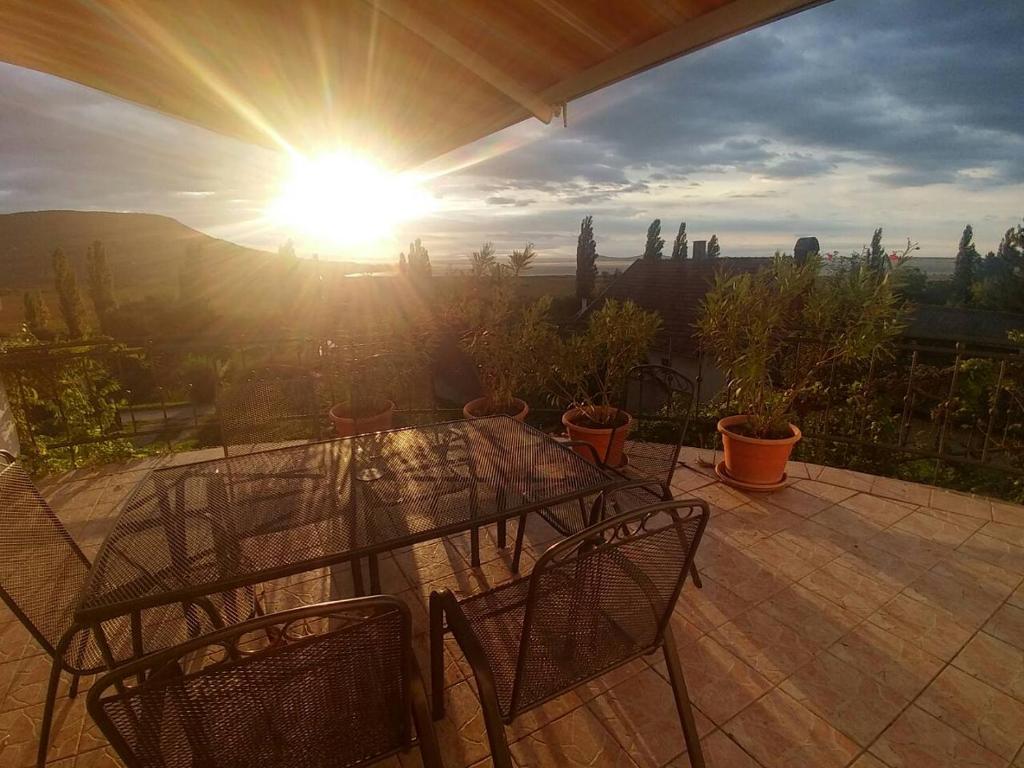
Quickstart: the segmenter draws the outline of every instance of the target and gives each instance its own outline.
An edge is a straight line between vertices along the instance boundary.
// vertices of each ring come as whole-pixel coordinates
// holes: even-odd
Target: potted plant
[[[618,467],[623,461],[623,445],[632,424],[631,416],[615,404],[624,389],[628,371],[644,359],[660,327],[660,318],[656,313],[645,311],[632,302],[621,303],[610,299],[590,315],[585,331],[571,335],[557,344],[547,386],[556,399],[569,405],[561,420],[571,439],[584,441],[590,444],[605,464]],[[592,458],[590,452],[578,451],[587,458]]]
[[[542,381],[541,368],[537,362],[548,358],[554,335],[553,327],[547,318],[551,303],[550,297],[544,297],[520,310],[510,310],[490,313],[486,324],[465,334],[461,340],[463,348],[474,362],[484,395],[468,402],[462,410],[466,418],[477,418],[501,414],[511,416],[518,421],[524,421],[530,407],[518,395],[527,392]]]
[[[827,375],[837,367],[860,363],[884,349],[900,333],[904,311],[893,291],[889,272],[877,270],[859,259],[835,267],[829,275],[821,275],[822,262],[817,253],[800,262],[778,253],[771,266],[755,274],[719,275],[703,302],[696,330],[703,346],[726,377],[725,395],[733,413],[716,424],[723,441],[724,461],[717,470],[724,480],[755,490],[771,490],[783,481],[787,461],[802,432],[792,421],[799,403],[810,399],[827,384]]]

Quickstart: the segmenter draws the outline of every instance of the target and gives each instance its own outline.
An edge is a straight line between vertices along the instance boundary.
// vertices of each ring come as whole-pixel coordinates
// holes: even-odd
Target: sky
[[[797,236],[817,235],[824,251],[859,249],[881,225],[890,249],[913,239],[924,256],[953,256],[964,224],[973,224],[979,251],[995,249],[1003,232],[1024,215],[1024,53],[1017,41],[1024,24],[1024,2],[1014,0],[837,0],[689,55],[569,104],[569,127],[529,120],[430,164],[431,171],[445,171],[427,183],[431,211],[401,224],[382,243],[342,251],[268,218],[268,213],[288,174],[290,161],[280,154],[220,136],[57,78],[0,63],[0,212],[49,209],[139,211],[169,215],[212,235],[271,250],[291,236],[301,254],[393,260],[413,237],[421,237],[434,262],[461,261],[484,241],[493,241],[500,253],[533,241],[543,263],[572,266],[580,219],[592,213],[601,255],[628,258],[640,254],[649,221],[661,217],[668,251],[679,221],[686,220],[690,241],[718,234],[723,256],[762,256],[791,248]]]

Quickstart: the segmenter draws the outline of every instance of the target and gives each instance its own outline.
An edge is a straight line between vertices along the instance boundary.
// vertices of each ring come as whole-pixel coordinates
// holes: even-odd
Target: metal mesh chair
[[[378,596],[323,603],[264,616],[169,649],[108,673],[91,688],[87,702],[89,712],[128,768],[306,767],[343,768],[365,765],[412,747],[411,714],[425,765],[438,768],[442,765],[422,683],[411,647],[411,620],[408,607],[395,597]]]
[[[289,442],[315,440],[321,437],[321,411],[315,380],[312,374],[302,369],[289,369],[275,368],[251,372],[248,377],[225,390],[218,399],[217,408],[225,456],[245,454],[257,450],[278,447]]]
[[[613,512],[619,512],[672,498],[671,484],[696,401],[696,387],[689,378],[672,368],[660,365],[639,365],[628,371],[623,395],[624,409],[633,417],[632,438],[625,441],[623,452],[627,460],[624,467],[610,467],[589,443],[569,440],[566,444],[584,452],[592,462],[615,474],[634,480],[648,480],[653,482],[632,484],[617,494]],[[595,520],[586,515],[586,505],[582,502],[545,510],[540,514],[549,525],[565,537],[580,531]],[[513,570],[518,570],[523,544],[524,521],[520,520],[513,558]],[[702,586],[695,566],[693,572],[694,584]]]
[[[88,628],[75,622],[74,615],[78,598],[90,570],[90,563],[11,453],[0,450],[0,540],[0,596],[48,655],[53,659],[42,720],[38,759],[40,767],[45,763],[55,699],[62,671],[73,675],[69,695],[75,697],[80,675],[96,673],[140,654],[181,642],[194,634],[236,619],[242,607],[234,595],[216,610],[213,600],[171,605],[103,623],[104,643]]]
[[[662,648],[692,765],[703,766],[693,715],[668,622],[709,519],[708,505],[701,500],[662,502],[611,517],[551,547],[536,563],[531,575],[459,602],[449,590],[432,593],[430,600],[431,667],[434,719],[444,716],[443,636],[446,629],[454,635],[475,674],[495,767],[508,768],[512,765],[504,730],[518,715],[644,654]]]

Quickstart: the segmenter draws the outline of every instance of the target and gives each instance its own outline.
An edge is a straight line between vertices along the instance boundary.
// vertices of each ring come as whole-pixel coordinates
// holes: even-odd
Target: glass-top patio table
[[[545,507],[601,493],[621,483],[547,435],[504,416],[406,428],[349,438],[301,444],[152,471],[129,496],[99,552],[74,614],[80,623],[93,626],[117,616],[135,616],[144,608],[198,599],[211,594],[351,561],[426,540],[476,529],[489,522],[502,522]]]

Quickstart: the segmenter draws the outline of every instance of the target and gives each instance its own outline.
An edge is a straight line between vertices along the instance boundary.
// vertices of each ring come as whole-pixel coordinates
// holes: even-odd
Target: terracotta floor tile
[[[917,505],[927,504],[930,496],[931,486],[908,482],[894,478],[880,477],[873,477],[871,493],[883,497]]]
[[[991,503],[987,498],[968,495],[933,487],[927,506],[985,520],[992,519]]]
[[[800,585],[833,602],[845,609],[863,618],[867,617],[877,610],[897,593],[896,588],[877,583],[863,574],[833,562],[810,574],[800,581]]]
[[[685,467],[679,467],[673,474],[671,487],[677,492],[677,496],[688,494],[694,490],[714,482],[713,478],[701,473]]]
[[[968,554],[960,550],[956,550],[932,566],[932,571],[980,588],[986,591],[1004,598],[1011,594],[1017,585],[1021,583],[1021,575]]]
[[[859,751],[856,744],[815,714],[781,691],[774,689],[727,723],[723,729],[763,765],[769,768],[824,768],[846,766]]]
[[[638,765],[657,768],[683,753],[686,746],[671,686],[654,670],[650,668],[632,678],[617,685],[589,702],[587,706],[601,721]],[[698,732],[701,736],[714,730],[714,724],[695,710]]]
[[[828,505],[837,503],[855,494],[856,490],[815,480],[799,480],[792,486],[792,490],[816,497]],[[797,512],[794,508],[792,511]]]
[[[722,731],[718,730],[701,741],[702,752],[706,768],[761,768],[759,764],[729,737]],[[668,764],[667,768],[693,768],[688,755],[683,755]]]
[[[749,602],[758,602],[787,587],[792,581],[762,565],[747,555],[741,550],[733,550],[717,558],[710,566],[701,566],[701,571],[743,599]]]
[[[1020,701],[1024,702],[1024,651],[984,632],[980,632],[971,640],[952,662],[954,666],[974,676]]]
[[[894,524],[893,528],[908,532],[930,541],[950,546],[957,546],[971,536],[978,528],[973,525],[964,525],[934,516],[923,511],[916,511],[906,516]]]
[[[775,619],[799,632],[817,646],[824,648],[832,644],[859,622],[860,617],[801,585],[797,584],[778,593],[762,603],[759,608]]]
[[[901,594],[869,617],[868,621],[916,645],[932,655],[947,661],[957,654],[971,637],[972,629],[961,624],[949,613],[941,609],[914,599],[905,594]]]
[[[1024,741],[1024,704],[1014,699],[951,665],[945,668],[940,674],[916,701],[917,706],[978,743],[1009,760],[1013,758]]]
[[[1011,595],[1007,600],[1008,604],[1021,608],[1024,608],[1024,583],[1022,583]]]
[[[728,511],[750,501],[745,495],[720,483],[715,483],[692,490],[692,495],[705,500],[709,503],[723,510]]]
[[[723,512],[715,515],[707,530],[712,536],[724,538],[733,543],[739,548],[744,549],[769,536],[774,532],[760,529],[755,523],[735,513],[743,507],[727,512]]]
[[[858,544],[849,551],[836,559],[835,564],[862,574],[880,585],[900,590],[925,572],[926,568],[908,562],[900,557],[866,542]]]
[[[780,685],[781,689],[809,709],[822,717],[862,746],[868,746],[888,725],[910,700],[906,697],[885,686],[866,674],[826,652],[818,656],[809,664],[798,670]]]
[[[830,647],[830,652],[838,658],[855,667],[906,698],[912,698],[922,691],[943,666],[942,662],[911,643],[870,623],[863,623]]]
[[[851,765],[851,768],[889,768],[877,758],[866,752]]]
[[[992,519],[996,522],[1019,526],[1024,526],[1024,506],[1000,501],[992,501]]]
[[[787,542],[792,543],[794,547],[816,546],[838,557],[857,545],[857,540],[826,526],[818,524],[812,520],[807,520],[800,524],[779,533],[775,538]]]
[[[984,631],[1024,651],[1024,610],[1013,605],[1005,604],[996,612],[984,627]]]
[[[859,493],[839,503],[842,507],[855,511],[872,522],[883,527],[888,527],[912,513],[916,506],[905,502],[888,499],[866,493]]]
[[[954,548],[924,539],[908,532],[890,528],[869,539],[869,544],[882,549],[905,560],[909,563],[929,569],[941,560],[950,556]]]
[[[1016,546],[1005,541],[988,536],[981,532],[977,532],[959,547],[959,551],[1018,574],[1024,574],[1024,548]]]
[[[810,517],[835,503],[829,499],[807,492],[797,485],[793,485],[767,495],[764,499],[757,502],[763,506],[770,506],[785,510],[802,518]],[[803,482],[810,483],[814,481],[808,480]]]
[[[675,610],[681,615],[705,632],[711,631],[749,608],[753,604],[734,594],[708,576],[702,574],[703,588],[698,588],[688,579],[681,593]]]
[[[985,591],[974,585],[955,580],[931,570],[903,589],[903,593],[930,606],[948,612],[964,627],[977,628],[984,624],[1002,602],[1002,596]]]
[[[829,508],[814,516],[811,520],[845,535],[855,541],[867,540],[883,530],[885,526],[872,521],[858,512],[840,504]]]
[[[870,475],[840,468],[823,467],[816,480],[820,482],[855,490],[859,492],[870,491],[874,478]]]
[[[712,637],[738,657],[742,659],[767,679],[777,684],[801,666],[809,662],[821,649],[800,632],[778,621],[758,607],[745,613],[711,633]]]
[[[587,707],[580,707],[512,744],[511,749],[516,764],[524,768],[548,768],[552,766],[579,766],[589,768],[601,768],[605,767],[624,768],[637,765],[613,736]]]
[[[1019,547],[1024,547],[1024,528],[1020,525],[1016,525],[993,521],[986,524],[981,528],[981,533],[1009,543]]]
[[[912,704],[882,735],[869,750],[893,768],[991,768],[1005,766],[1005,761],[997,755],[974,742]]]
[[[692,701],[701,711],[718,724],[722,724],[771,688],[771,683],[708,635],[689,647],[679,643],[678,650],[686,684]],[[655,668],[667,679],[663,660]]]
[[[745,551],[747,555],[766,567],[791,580],[797,580],[834,559],[834,555],[827,550],[812,544],[798,544],[791,539],[785,539],[778,536],[773,536],[755,543]]]
[[[483,716],[478,697],[472,685],[468,682],[462,682],[446,689],[445,698],[446,704],[445,717],[434,724],[445,765],[451,768],[467,768],[488,756],[490,752]]]

